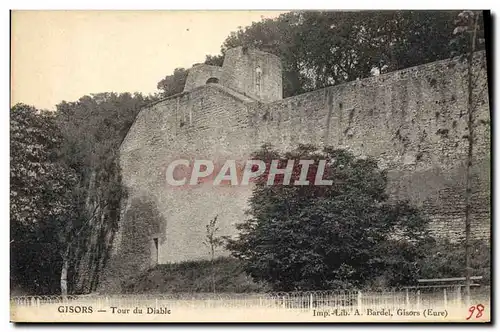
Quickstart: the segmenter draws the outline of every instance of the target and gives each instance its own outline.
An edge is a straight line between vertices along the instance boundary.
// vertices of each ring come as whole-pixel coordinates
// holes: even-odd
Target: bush
[[[451,242],[447,239],[443,239],[427,245],[425,249],[427,254],[419,263],[421,270],[420,274],[421,278],[430,278],[465,277],[465,245],[463,241],[459,242]],[[482,284],[487,284],[491,283],[490,276],[491,265],[490,260],[490,255],[491,251],[489,243],[483,240],[472,240],[471,260],[472,276],[483,276]]]
[[[208,260],[186,262],[160,265],[146,271],[138,276],[129,279],[122,284],[122,292],[131,294],[144,293],[197,293],[212,292],[212,262]],[[215,274],[215,288],[217,293],[234,293],[265,292],[270,289],[265,283],[259,282],[254,282],[253,279],[244,272],[241,262],[234,258],[230,257],[221,257],[214,260],[213,267]]]
[[[253,155],[253,159],[265,161],[269,165],[272,159],[282,161],[281,169],[290,160],[314,160],[316,169],[320,159],[327,161],[323,178],[334,181],[332,185],[314,185],[315,169],[312,165],[309,171],[310,185],[296,186],[281,185],[284,176],[277,179],[278,185],[267,185],[267,172],[258,178],[250,200],[249,219],[238,226],[241,236],[228,242],[228,248],[234,256],[242,260],[246,271],[255,278],[270,283],[275,290],[284,291],[329,289],[364,286],[381,276],[385,277],[387,285],[406,285],[415,283],[418,276],[418,260],[424,257],[423,244],[430,239],[427,229],[428,220],[415,208],[404,202],[389,202],[386,192],[387,179],[385,171],[379,169],[375,160],[356,158],[348,151],[326,148],[320,151],[315,147],[301,145],[293,152],[282,154],[265,145]],[[296,163],[292,177],[292,182],[301,172],[301,166]]]

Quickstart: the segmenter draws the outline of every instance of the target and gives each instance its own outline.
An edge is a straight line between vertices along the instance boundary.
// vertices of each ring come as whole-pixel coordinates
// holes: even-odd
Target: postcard
[[[491,24],[489,11],[450,10],[344,11],[15,11],[11,12],[10,201],[10,318],[12,322],[219,322],[398,323],[491,322],[491,118],[490,114]]]

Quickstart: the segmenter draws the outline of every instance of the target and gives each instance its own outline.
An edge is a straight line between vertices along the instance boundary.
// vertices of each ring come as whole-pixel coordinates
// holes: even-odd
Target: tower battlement
[[[193,66],[189,71],[184,90],[185,93],[197,87],[202,86],[208,83],[217,83],[222,85],[253,99],[263,102],[272,102],[282,99],[282,71],[281,60],[275,55],[255,49],[241,46],[227,50],[222,67],[201,64]]]

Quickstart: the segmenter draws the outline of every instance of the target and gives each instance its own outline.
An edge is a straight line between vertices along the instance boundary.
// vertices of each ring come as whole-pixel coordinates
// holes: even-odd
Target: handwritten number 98
[[[484,309],[484,307],[482,304],[478,304],[475,306],[471,306],[468,310],[470,314],[469,315],[466,319],[469,320],[473,315],[476,310],[477,312],[475,318],[479,318],[482,317]]]

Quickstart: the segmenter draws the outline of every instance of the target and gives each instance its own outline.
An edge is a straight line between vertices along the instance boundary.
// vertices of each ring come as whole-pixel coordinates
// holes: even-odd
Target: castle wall
[[[258,143],[271,142],[277,147],[284,150],[302,143],[324,144],[347,149],[359,156],[372,156],[378,159],[380,166],[389,169],[389,190],[396,198],[407,199],[419,206],[424,206],[432,221],[431,227],[435,234],[457,239],[463,236],[464,224],[464,214],[465,163],[467,152],[467,101],[466,66],[455,60],[444,60],[383,75],[315,91],[269,104],[254,104],[249,106],[249,113],[253,135]],[[476,142],[474,149],[474,167],[472,228],[474,237],[489,238],[490,210],[490,120],[486,81],[486,70],[477,68],[481,74],[475,94],[481,102],[477,111]],[[476,63],[485,63],[485,52],[477,54]]]
[[[253,102],[241,95],[219,85],[207,85],[158,103],[141,111],[121,147],[121,162],[123,182],[130,196],[123,206],[121,230],[125,229],[131,221],[135,202],[147,201],[156,219],[161,219],[161,227],[144,225],[155,230],[141,230],[150,237],[159,232],[159,263],[208,258],[208,249],[203,244],[206,223],[218,214],[221,235],[234,235],[236,231],[234,225],[244,220],[244,212],[253,187],[213,187],[211,183],[175,188],[166,186],[165,173],[167,165],[175,159],[205,159],[223,162],[228,159],[245,160],[265,142],[283,150],[294,148],[299,143],[325,144],[348,149],[359,156],[373,156],[380,160],[380,166],[388,169],[390,181],[389,190],[396,198],[405,199],[425,208],[433,222],[432,228],[436,235],[459,239],[464,229],[463,202],[467,140],[462,137],[467,133],[465,115],[467,103],[465,67],[455,60],[445,60],[328,88],[270,103]],[[474,152],[473,237],[489,238],[490,210],[490,134],[487,89],[481,89],[476,131],[477,140]],[[120,231],[115,240],[114,266],[127,265],[127,260],[120,258],[125,232]],[[137,257],[151,256],[150,245],[138,249]],[[485,83],[486,71],[480,68],[481,74],[478,82]],[[484,60],[484,53],[478,53],[477,60]]]

